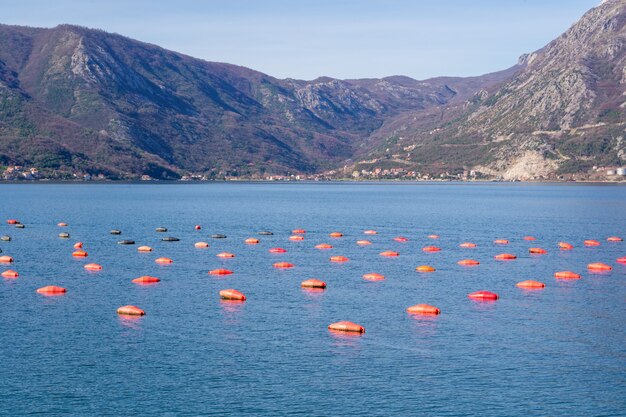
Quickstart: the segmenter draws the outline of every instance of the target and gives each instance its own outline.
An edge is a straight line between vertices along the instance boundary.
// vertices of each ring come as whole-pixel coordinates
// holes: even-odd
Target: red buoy
[[[504,253],[502,254],[496,255],[495,258],[497,260],[512,260],[517,259],[517,256],[512,254]]]
[[[256,238],[249,238],[245,240],[244,243],[249,244],[256,244],[260,243],[260,240]]]
[[[529,253],[534,254],[547,254],[547,251],[541,248],[536,248],[532,247],[534,248],[529,248]]]
[[[165,257],[160,257],[155,260],[156,263],[163,264],[169,264],[173,263],[173,260],[169,258]]]
[[[525,236],[523,239],[523,240],[528,241],[535,241],[536,239],[535,237],[529,236]]]
[[[132,282],[138,284],[151,284],[160,282],[160,279],[156,277],[150,276],[141,276],[141,277],[133,279]]]
[[[67,291],[65,288],[51,285],[52,286],[48,286],[42,287],[36,290],[36,292],[41,294],[48,295],[60,295],[66,293]]]
[[[308,279],[304,281],[301,283],[301,287],[306,288],[311,288],[324,289],[326,288],[326,284],[325,282],[318,279],[311,278],[313,279]]]
[[[421,249],[425,252],[437,252],[441,251],[441,248],[434,246],[427,246]]]
[[[72,256],[77,257],[87,257],[88,255],[88,253],[82,250],[77,250],[72,253]]]
[[[533,280],[526,280],[516,284],[517,287],[525,289],[540,289],[545,287],[545,284],[541,282]]]
[[[338,238],[343,236],[343,234],[339,232],[333,232],[329,234],[329,236],[334,238]]]
[[[612,267],[606,264],[598,262],[594,263],[587,264],[587,268],[591,271],[608,271],[612,270]]]
[[[270,248],[269,251],[271,253],[285,253],[288,251],[282,248]]]
[[[13,219],[6,220],[7,224],[12,225],[19,224],[21,223],[17,220]]]
[[[140,252],[151,252],[152,250],[152,248],[148,246],[141,246],[136,249]]]
[[[356,243],[361,246],[364,246],[372,244],[372,242],[367,240],[358,240]]]
[[[496,300],[499,298],[498,294],[491,292],[483,290],[482,291],[478,291],[470,294],[467,296],[471,299],[481,301],[491,301]]]
[[[434,306],[426,304],[416,304],[418,305],[411,306],[406,309],[407,312],[411,314],[424,315],[437,315],[441,313],[440,309]]]
[[[561,250],[570,250],[574,248],[574,246],[566,242],[559,242],[558,245]]]
[[[96,263],[90,263],[85,265],[84,264],[84,269],[90,270],[93,271],[97,271],[102,270],[102,266]]]
[[[475,248],[477,245],[471,242],[465,242],[459,245],[459,246],[463,248]]]
[[[361,276],[365,279],[371,281],[377,281],[384,280],[385,278],[385,276],[381,274],[377,273],[368,273]]]
[[[380,253],[380,256],[387,257],[398,257],[399,255],[399,253],[394,251],[385,251]]]
[[[5,278],[12,278],[10,279],[18,278],[19,276],[18,272],[11,270],[7,270],[3,272],[2,272],[1,276]]]
[[[234,258],[235,256],[234,254],[226,252],[223,252],[218,254],[215,256],[222,258]]]
[[[195,230],[201,230],[201,226],[199,225],[195,225]]]
[[[194,245],[194,247],[199,248],[208,248],[209,246],[210,245],[206,242],[202,242],[196,242]]]
[[[377,233],[377,231],[373,230],[368,230],[364,231],[364,234],[369,235],[376,235]]]
[[[303,241],[304,239],[304,237],[299,235],[292,235],[294,236],[290,236],[289,239],[293,241]]]
[[[585,240],[584,243],[585,246],[600,246],[600,242],[599,241],[590,239],[591,240]]]
[[[125,306],[119,307],[117,310],[117,314],[122,315],[137,316],[141,316],[145,315],[145,311],[135,306],[131,305],[127,305]]]
[[[428,238],[433,239],[439,239],[440,236],[435,234],[430,234],[432,235],[428,235]]]
[[[559,271],[561,272],[556,272],[554,275],[555,278],[566,279],[579,279],[582,277],[578,274],[570,271]]]
[[[81,249],[83,247],[83,243],[81,242],[77,242],[72,246],[76,249]]]
[[[273,266],[274,268],[283,269],[293,268],[295,265],[291,263],[287,262],[276,262],[278,263],[274,263]]]
[[[233,274],[233,271],[226,269],[216,269],[209,271],[208,274],[213,275],[228,275]]]
[[[244,294],[237,290],[233,289],[220,290],[219,295],[222,299],[227,300],[245,301],[246,300],[246,296]]]
[[[397,237],[393,238],[395,239],[392,239],[398,242],[402,242],[403,243],[408,241],[409,239],[405,237],[401,236]]]
[[[332,249],[333,247],[333,246],[329,244],[325,244],[323,243],[315,246],[316,249]]]
[[[427,265],[423,265],[415,268],[416,271],[419,272],[434,272],[436,269],[434,267]]]
[[[622,264],[626,264],[626,256],[624,257],[619,258],[615,261]]]
[[[293,231],[292,229],[292,234],[304,234],[307,232],[303,229],[294,229]]]
[[[504,245],[509,244],[509,241],[506,239],[496,239],[498,240],[494,240],[494,244],[499,244]]]
[[[348,258],[344,256],[332,256],[331,258],[330,256],[330,261],[333,262],[337,263],[341,263],[349,261],[349,258]]]
[[[620,237],[614,236],[607,238],[607,241],[612,242],[620,242],[624,240]]]
[[[0,256],[0,263],[12,263],[14,261],[12,257],[11,256],[3,255],[4,256]]]
[[[472,259],[464,259],[466,260],[461,260],[457,262],[459,265],[466,266],[475,266],[481,264],[477,261]]]
[[[364,327],[355,323],[347,321],[341,321],[339,322],[333,323],[328,326],[328,329],[334,331],[343,332],[364,333],[365,331]]]

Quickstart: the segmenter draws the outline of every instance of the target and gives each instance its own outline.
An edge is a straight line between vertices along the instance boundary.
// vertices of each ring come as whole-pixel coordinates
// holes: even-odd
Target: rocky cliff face
[[[463,104],[454,106],[442,105],[441,119],[425,123],[420,119],[413,123],[404,115],[389,123],[396,129],[383,131],[390,153],[404,153],[404,149],[413,146],[411,155],[404,159],[415,164],[417,169],[428,170],[438,165],[440,169],[453,170],[471,169],[508,179],[529,179],[587,170],[592,166],[621,165],[626,163],[625,133],[626,111],[626,0],[608,0],[590,11],[564,34],[540,50],[522,57],[519,64],[523,68],[497,88],[481,90]]]

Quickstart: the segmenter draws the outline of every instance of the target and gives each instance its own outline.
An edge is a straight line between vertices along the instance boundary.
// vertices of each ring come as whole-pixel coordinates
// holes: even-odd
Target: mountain
[[[268,174],[311,173],[337,166],[365,145],[371,132],[379,128],[386,118],[411,110],[432,108],[468,96],[468,91],[505,77],[507,72],[471,79],[444,79],[421,82],[405,77],[364,80],[342,80],[323,78],[311,81],[281,80],[244,67],[204,61],[103,31],[67,25],[46,29],[0,25],[0,165],[29,165],[61,176],[73,173],[103,174],[112,178],[133,178],[143,175],[159,178],[176,178],[186,173],[215,177],[224,175],[253,177]]]
[[[464,171],[475,171],[477,175],[493,176],[511,179],[553,178],[574,173],[587,172],[596,167],[624,165],[626,160],[626,19],[626,0],[607,0],[587,13],[565,33],[538,51],[521,57],[518,72],[500,84],[482,89],[463,103],[450,103],[422,112],[409,112],[392,118],[371,135],[381,142],[380,147],[364,157],[356,169],[370,168],[372,159],[377,165],[394,164],[421,172],[458,174]]]

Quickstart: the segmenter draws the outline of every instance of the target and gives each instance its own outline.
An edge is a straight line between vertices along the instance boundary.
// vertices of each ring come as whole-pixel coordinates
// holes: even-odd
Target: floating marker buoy
[[[547,254],[547,251],[541,248],[529,248],[529,253],[534,254]]]
[[[209,271],[208,274],[213,275],[228,275],[233,274],[233,271],[226,269],[216,269]]]
[[[201,226],[199,225],[195,225],[195,230],[201,230]]]
[[[335,238],[342,237],[343,235],[342,233],[338,232],[333,232],[329,234],[329,236]]]
[[[273,235],[273,232],[269,231],[263,231],[259,232],[259,236],[260,235],[270,236]]]
[[[456,263],[463,266],[475,266],[481,264],[477,261],[472,259],[464,259],[466,260],[461,260]]]
[[[333,331],[344,332],[360,333],[364,333],[365,331],[364,327],[355,323],[347,321],[342,321],[333,323],[328,326],[328,329]]]
[[[138,316],[142,316],[145,315],[145,311],[135,306],[129,305],[125,306],[122,306],[117,309],[117,314],[122,315]]]
[[[377,281],[384,280],[385,278],[385,276],[381,274],[377,273],[368,273],[361,276],[365,279],[371,281]]]
[[[5,278],[18,278],[19,276],[18,272],[12,270],[9,270],[2,272],[1,276]]]
[[[409,239],[405,237],[401,236],[397,237],[396,237],[392,240],[403,243],[408,241]]]
[[[529,236],[525,236],[523,239],[523,240],[528,241],[535,241],[536,239],[535,237]]]
[[[215,256],[222,258],[234,258],[235,256],[234,254],[226,252],[221,252],[223,253],[219,253]]]
[[[427,246],[421,249],[425,252],[437,252],[441,251],[441,248],[434,246]]]
[[[364,231],[364,234],[369,235],[376,235],[377,233],[377,231],[373,230],[368,230]]]
[[[244,241],[245,244],[256,244],[260,243],[260,240],[255,238],[249,238]]]
[[[14,261],[12,257],[4,255],[5,256],[0,256],[0,263],[12,263]]]
[[[115,235],[120,235],[123,233],[120,230],[114,229],[110,231],[110,234]]]
[[[220,291],[219,294],[222,299],[229,300],[245,301],[246,299],[245,295],[239,291],[234,289],[226,289]]]
[[[415,268],[416,271],[419,272],[433,272],[437,270],[431,266],[427,265],[423,265]]]
[[[68,225],[68,224],[64,222],[61,222],[56,225],[59,227],[67,227]]]
[[[331,258],[330,256],[330,261],[333,262],[337,263],[341,263],[349,261],[349,258],[348,258],[344,256],[332,256]]]
[[[77,242],[72,246],[76,249],[81,249],[83,247],[83,243],[81,242]]]
[[[626,264],[626,257],[622,257],[620,258],[619,258],[615,261],[622,264]]]
[[[135,241],[133,240],[123,240],[116,242],[121,245],[134,245],[135,243]]]
[[[620,237],[614,236],[607,238],[607,241],[612,242],[620,242],[624,240]]]
[[[85,251],[81,250],[77,250],[72,253],[72,256],[77,257],[87,257],[88,255],[89,254]]]
[[[545,284],[541,282],[533,280],[526,280],[516,284],[517,287],[527,289],[540,289],[545,287]]]
[[[156,263],[163,264],[169,264],[173,263],[173,260],[169,258],[165,257],[160,257],[155,260]]]
[[[399,255],[399,253],[394,251],[385,251],[380,253],[380,256],[387,257],[398,257]]]
[[[333,247],[332,245],[328,244],[319,244],[314,247],[317,249],[332,249]]]
[[[222,234],[214,234],[210,236],[211,238],[218,239],[223,239],[227,238],[227,236]]]
[[[94,263],[90,263],[85,265],[84,264],[84,269],[92,271],[97,271],[102,270],[102,266],[98,264]]]
[[[21,223],[17,220],[14,219],[10,219],[6,221],[8,223],[6,224],[13,225],[19,224]]]
[[[473,243],[469,242],[465,242],[459,245],[459,246],[463,248],[475,248],[477,245]]]
[[[509,241],[505,239],[496,239],[498,240],[494,240],[494,244],[498,244],[503,245],[509,244]]]
[[[323,281],[316,279],[307,279],[301,283],[301,287],[306,288],[310,288],[325,289],[327,284]]]
[[[301,229],[294,229],[293,231],[292,229],[292,234],[305,234],[306,232],[305,230]]]
[[[441,313],[440,309],[434,306],[426,304],[416,304],[418,305],[411,306],[406,309],[407,312],[411,314],[424,315],[437,315]]]
[[[274,268],[283,269],[293,268],[295,265],[291,263],[287,262],[276,262],[278,263],[274,263],[273,266]]]
[[[161,239],[162,241],[169,242],[175,242],[180,241],[180,239],[175,237],[173,237],[169,236],[171,237],[166,237]]]
[[[512,254],[504,253],[502,254],[496,255],[494,258],[497,260],[512,260],[517,259],[517,256]]]
[[[566,279],[579,279],[582,277],[578,274],[570,271],[559,271],[561,272],[556,272],[554,275],[555,278]]]
[[[151,284],[160,282],[160,279],[156,277],[150,276],[141,276],[141,277],[133,279],[132,281],[133,283],[142,284]]]
[[[295,241],[303,241],[304,239],[304,237],[299,235],[293,235],[289,237],[290,240]]]
[[[596,240],[585,240],[584,243],[585,246],[600,246],[600,242]]]
[[[478,291],[470,294],[469,293],[468,298],[475,300],[482,301],[491,301],[496,300],[499,298],[498,294],[491,292],[483,290],[482,291]]]
[[[587,264],[587,268],[592,271],[608,271],[612,270],[612,267],[606,264],[598,262],[594,263]]]
[[[36,290],[36,292],[41,294],[48,295],[60,295],[66,293],[67,291],[65,288],[51,285],[52,286],[48,286],[42,287]]]
[[[565,242],[559,242],[558,245],[561,250],[570,250],[574,248],[573,245],[570,244]]]
[[[152,248],[148,246],[141,246],[136,249],[140,252],[151,252],[152,250]]]
[[[167,228],[163,227],[159,227],[154,230],[157,232],[167,232],[168,230]]]
[[[17,229],[24,229],[25,227],[25,225],[20,223],[21,224],[17,224],[13,226]]]
[[[193,245],[197,248],[208,248],[209,246],[209,244],[205,242],[197,242]]]
[[[65,232],[61,232],[63,233],[59,233],[58,236],[59,238],[66,239],[70,238],[70,234]]]
[[[285,253],[288,251],[282,248],[276,247],[278,248],[273,248],[269,249],[269,252],[272,253]]]
[[[4,236],[0,236],[0,241],[11,241],[11,237],[7,235],[2,235]]]
[[[430,234],[432,235],[428,235],[428,238],[431,239],[439,239],[440,236],[435,234]]]
[[[359,245],[364,246],[372,244],[373,243],[367,240],[358,240],[356,243]]]

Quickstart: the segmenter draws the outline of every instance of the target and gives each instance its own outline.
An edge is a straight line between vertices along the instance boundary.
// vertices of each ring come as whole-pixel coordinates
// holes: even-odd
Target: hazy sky
[[[563,32],[589,9],[599,4],[599,0],[325,0],[171,0],[0,0],[0,23],[47,27],[68,23],[103,29],[200,58],[246,66],[280,78],[312,79],[322,75],[340,78],[358,78],[406,75],[419,79],[442,75],[478,75],[506,68],[514,64],[520,54],[538,49]]]

